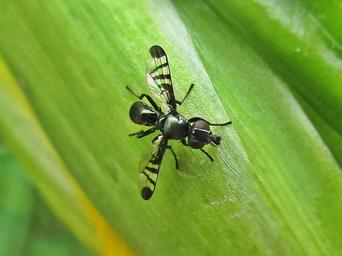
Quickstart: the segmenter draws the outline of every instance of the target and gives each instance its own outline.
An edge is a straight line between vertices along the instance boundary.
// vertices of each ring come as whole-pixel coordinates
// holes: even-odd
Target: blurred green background
[[[42,199],[38,192],[26,177],[22,169],[8,149],[2,141],[0,141],[0,239],[0,255],[3,256],[9,255],[13,256],[26,255],[32,256],[49,255],[53,256],[76,255],[91,255],[88,250],[83,244],[79,242],[71,232],[55,217],[55,215]]]

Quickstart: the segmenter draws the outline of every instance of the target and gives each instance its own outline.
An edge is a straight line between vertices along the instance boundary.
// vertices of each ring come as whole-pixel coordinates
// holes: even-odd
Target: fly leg
[[[193,88],[194,86],[194,84],[191,84],[187,92],[181,101],[176,100],[176,102],[178,105],[182,105],[182,104],[188,96]]]
[[[161,113],[161,110],[156,103],[149,95],[145,94],[141,94],[140,96],[135,93],[130,87],[126,86],[126,89],[136,97],[141,100],[145,97],[156,111],[159,113]]]
[[[204,150],[205,149],[200,148],[200,149],[211,161],[215,161],[214,160],[210,155],[209,153]],[[181,143],[185,146],[189,146],[185,139],[181,140]]]
[[[154,132],[157,129],[154,127],[151,128],[145,131],[141,130],[141,131],[129,134],[129,136],[136,136],[137,138],[141,138],[146,136]]]
[[[203,149],[202,148],[200,149],[211,161],[215,161],[214,160],[210,155],[210,154]]]
[[[200,148],[200,149],[211,161],[215,161],[214,160],[210,155],[210,154],[205,151],[204,149]],[[185,146],[189,146],[185,139],[181,140],[181,143]]]
[[[188,120],[190,123],[195,122],[199,120],[202,120],[206,122],[211,126],[224,126],[232,124],[232,121],[230,121],[223,123],[212,123],[200,117],[193,117],[195,118],[191,118]]]
[[[174,157],[176,166],[176,169],[179,169],[179,165],[177,157],[172,147],[173,146],[168,145],[167,148],[168,149],[170,150]]]
[[[208,122],[210,126],[226,126],[232,124],[232,121],[227,121],[229,122],[221,123],[215,123],[217,124],[213,123]]]

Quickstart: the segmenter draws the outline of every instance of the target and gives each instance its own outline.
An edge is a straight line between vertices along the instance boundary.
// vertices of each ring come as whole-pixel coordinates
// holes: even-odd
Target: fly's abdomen
[[[137,124],[140,124],[148,126],[152,126],[156,124],[158,122],[159,118],[159,114],[152,108],[144,103],[140,101],[137,101],[131,106],[129,114],[132,121]]]

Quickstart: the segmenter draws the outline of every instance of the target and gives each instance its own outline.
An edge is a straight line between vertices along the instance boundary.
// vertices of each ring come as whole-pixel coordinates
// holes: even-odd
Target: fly
[[[143,94],[139,95],[135,93],[127,86],[125,87],[140,100],[132,104],[129,112],[130,118],[134,123],[150,127],[149,129],[130,134],[128,136],[135,136],[140,139],[159,130],[159,134],[152,140],[152,144],[148,151],[146,151],[141,160],[139,167],[139,183],[141,196],[145,200],[150,199],[155,189],[162,160],[165,153],[166,149],[170,150],[174,157],[177,169],[179,168],[178,159],[172,147],[168,143],[169,140],[179,140],[185,146],[200,150],[213,162],[213,158],[202,148],[208,144],[215,146],[220,144],[221,137],[212,133],[209,126],[225,126],[231,124],[231,120],[230,122],[214,124],[200,117],[195,117],[187,119],[177,111],[177,105],[181,105],[185,100],[195,85],[191,84],[187,92],[181,101],[176,100],[173,88],[170,69],[168,59],[166,54],[162,47],[155,45],[149,49],[151,59],[147,74],[147,83],[152,93],[152,97],[147,94]],[[149,105],[141,101],[144,98],[151,104]],[[161,103],[159,106],[156,101]]]

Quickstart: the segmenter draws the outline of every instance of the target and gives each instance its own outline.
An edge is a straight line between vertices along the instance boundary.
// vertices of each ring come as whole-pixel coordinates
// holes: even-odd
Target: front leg
[[[137,138],[141,138],[146,136],[154,132],[157,129],[154,127],[151,128],[145,131],[141,130],[141,131],[129,134],[129,136],[136,136]]]
[[[215,161],[214,160],[210,155],[210,154],[206,152],[203,148],[200,148],[200,149],[211,161]],[[181,142],[184,146],[189,146],[185,139],[182,139]]]
[[[197,121],[202,120],[207,123],[208,123],[209,126],[224,126],[232,124],[232,121],[228,121],[224,123],[212,123],[208,121],[203,118],[199,117],[192,117],[194,118],[190,118],[188,121],[191,123],[193,123]]]
[[[202,148],[199,149],[213,162],[215,160],[210,156],[211,155],[207,152]]]

